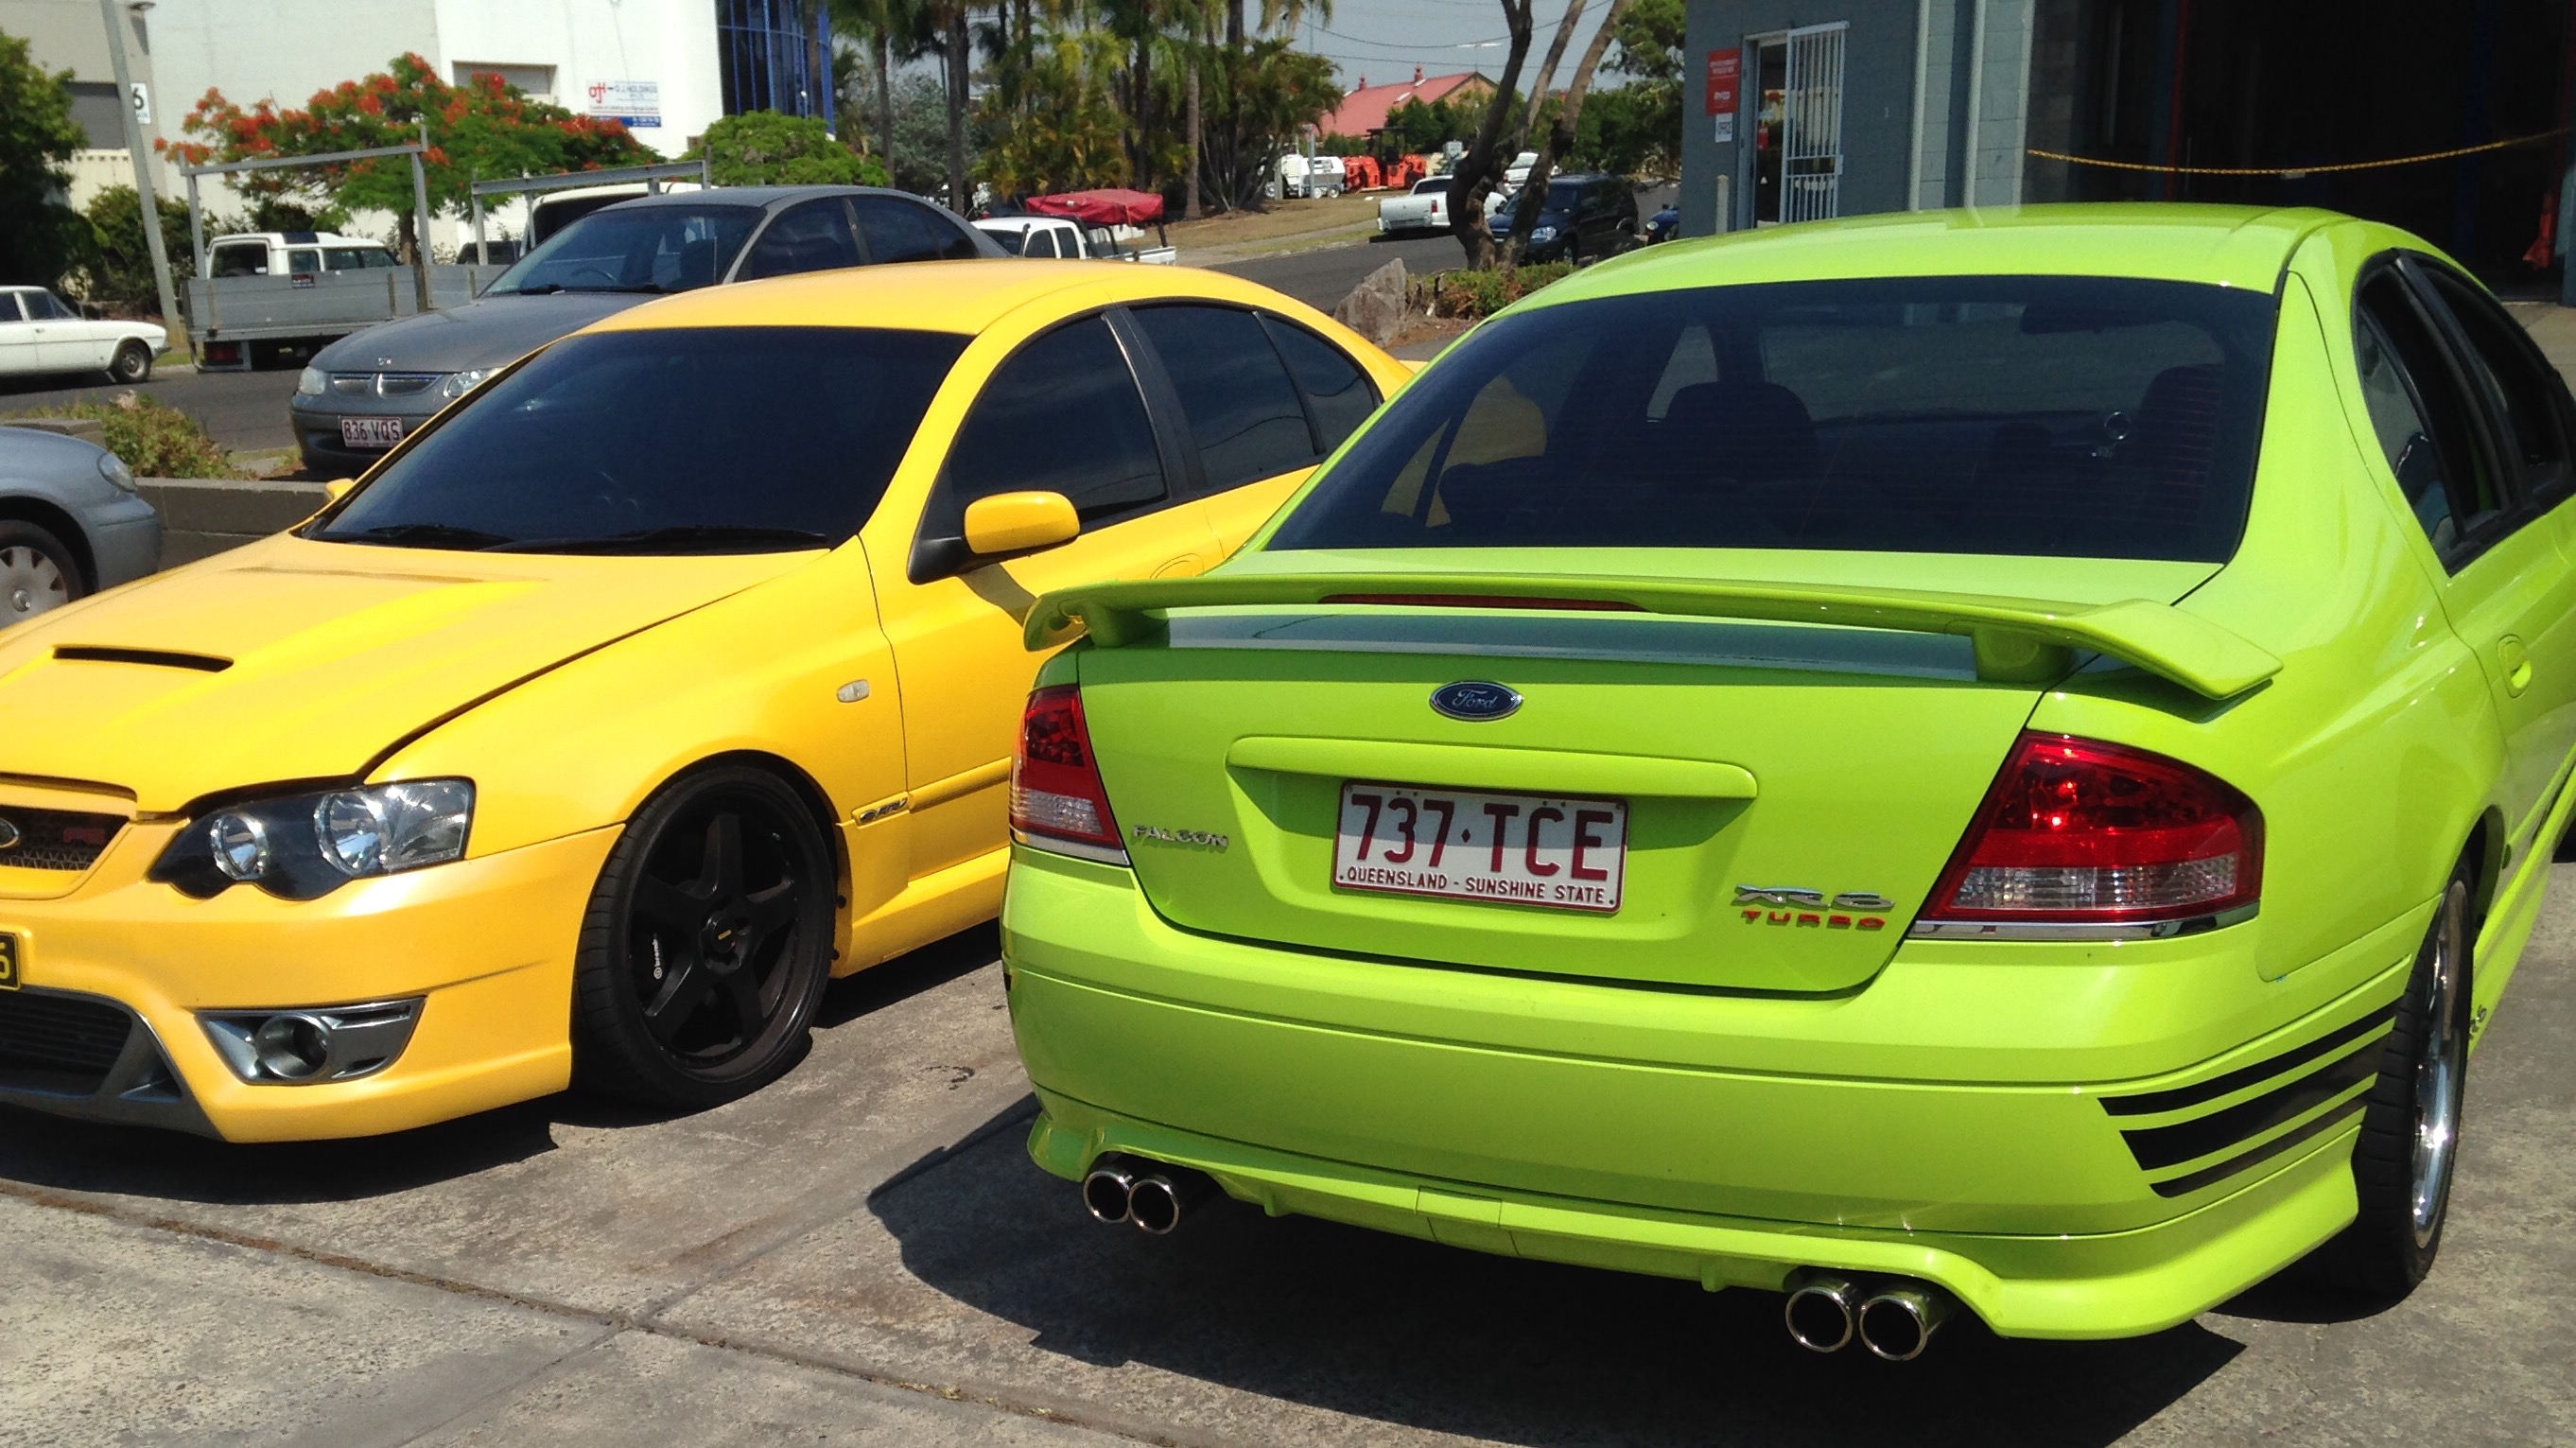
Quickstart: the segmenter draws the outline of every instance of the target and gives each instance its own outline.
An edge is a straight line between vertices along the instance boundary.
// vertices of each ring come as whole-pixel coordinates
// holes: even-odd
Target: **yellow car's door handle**
[[[2518,636],[2506,635],[2500,639],[2498,646],[2498,658],[2503,667],[2506,687],[2509,694],[2518,696],[2530,686],[2533,678],[2533,670],[2526,645]]]

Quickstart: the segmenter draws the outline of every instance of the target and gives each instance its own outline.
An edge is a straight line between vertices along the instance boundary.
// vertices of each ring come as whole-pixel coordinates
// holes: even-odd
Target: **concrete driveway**
[[[1093,1223],[1021,1150],[1030,1103],[1007,1028],[991,931],[976,932],[835,987],[814,1054],[779,1087],[721,1111],[655,1120],[561,1098],[381,1141],[254,1149],[0,1113],[0,1443],[997,1444],[1139,1441],[1162,1444],[2155,1444],[2392,1442],[2521,1445],[2576,1442],[2576,1319],[2564,1302],[2576,1251],[2576,867],[2559,867],[2554,902],[2477,1061],[2452,1229],[2438,1272],[2411,1300],[2377,1315],[2342,1318],[2293,1287],[2271,1287],[2154,1339],[2108,1344],[2017,1344],[1955,1326],[1915,1365],[1810,1356],[1784,1340],[1776,1298],[1494,1258],[1220,1203],[1167,1241]]]

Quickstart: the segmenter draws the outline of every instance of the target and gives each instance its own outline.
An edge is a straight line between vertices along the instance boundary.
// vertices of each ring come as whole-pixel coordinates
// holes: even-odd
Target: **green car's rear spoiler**
[[[2213,700],[2233,697],[2277,673],[2281,660],[2222,626],[2164,603],[2142,599],[2095,605],[1925,591],[1723,581],[1670,581],[1601,576],[1390,573],[1246,574],[1097,584],[1045,594],[1031,608],[1024,635],[1031,650],[1057,646],[1080,624],[1098,646],[1117,647],[1158,637],[1163,625],[1153,614],[1183,608],[1318,605],[1553,608],[1626,611],[1964,635],[1972,641],[1978,677],[1994,682],[2045,683],[2065,675],[2080,650],[2110,655]]]

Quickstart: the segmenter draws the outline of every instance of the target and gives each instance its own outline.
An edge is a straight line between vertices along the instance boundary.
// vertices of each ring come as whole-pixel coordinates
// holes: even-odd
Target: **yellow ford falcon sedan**
[[[827,980],[994,916],[1003,890],[1009,760],[1034,669],[1020,623],[1034,595],[1088,580],[1197,573],[1240,544],[1407,372],[1357,336],[1290,299],[1209,271],[1078,263],[960,262],[850,271],[711,290],[630,310],[547,348],[445,412],[304,527],[0,632],[0,1102],[251,1141],[383,1133],[585,1084],[672,1107],[706,1106],[755,1089],[794,1063]]]

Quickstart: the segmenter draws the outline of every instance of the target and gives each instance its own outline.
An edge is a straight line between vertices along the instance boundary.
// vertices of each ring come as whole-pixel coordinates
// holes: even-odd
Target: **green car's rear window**
[[[2224,561],[2243,527],[2259,437],[2276,304],[2271,296],[2206,285],[2081,277],[1966,277],[1785,283],[1663,292],[1545,307],[1487,325],[1405,391],[1282,525],[1271,550],[1504,546],[1780,548]]]

